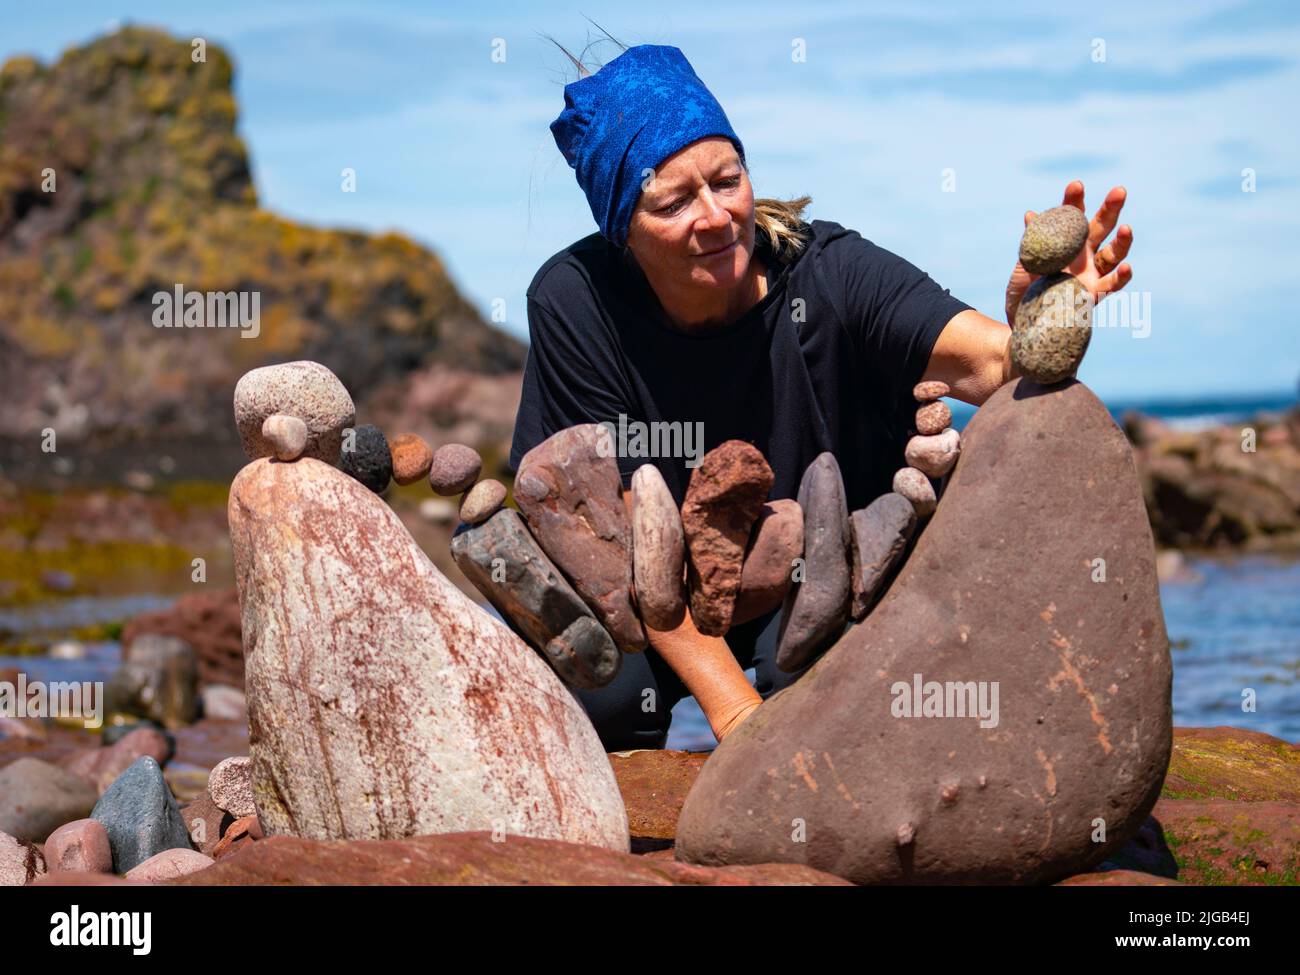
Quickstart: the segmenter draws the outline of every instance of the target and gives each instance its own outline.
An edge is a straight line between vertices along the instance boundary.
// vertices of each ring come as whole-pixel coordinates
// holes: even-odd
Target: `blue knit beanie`
[[[677,47],[641,44],[628,49],[593,74],[565,86],[565,108],[550,126],[558,148],[572,167],[602,234],[616,246],[623,247],[646,170],[654,170],[665,158],[696,141],[709,136],[725,136],[733,142],[743,165],[744,151],[723,110]]]

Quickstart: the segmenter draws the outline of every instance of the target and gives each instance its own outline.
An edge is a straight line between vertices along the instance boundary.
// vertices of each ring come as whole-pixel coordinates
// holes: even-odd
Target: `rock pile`
[[[1055,384],[1074,376],[1090,341],[1092,298],[1081,283],[1065,271],[1084,247],[1089,229],[1088,220],[1078,207],[1066,205],[1047,210],[1035,217],[1025,229],[1020,248],[1020,262],[1027,271],[1040,276],[1024,294],[1016,312],[1011,341],[1011,359],[1019,372],[1041,384]]]

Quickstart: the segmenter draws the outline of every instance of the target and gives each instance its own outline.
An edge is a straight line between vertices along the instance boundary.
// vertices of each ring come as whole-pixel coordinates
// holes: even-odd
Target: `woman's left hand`
[[[1090,222],[1088,237],[1083,249],[1067,269],[1082,283],[1092,296],[1094,305],[1108,294],[1121,290],[1132,278],[1132,268],[1125,260],[1134,238],[1130,225],[1120,225],[1113,241],[1102,248],[1103,243],[1115,227],[1126,198],[1126,189],[1114,186],[1108,193],[1102,205]],[[1014,326],[1015,314],[1024,293],[1038,276],[1030,273],[1017,261],[1006,289],[1006,311],[1008,324]],[[1082,181],[1075,180],[1066,187],[1063,203],[1084,210],[1084,187]],[[1026,227],[1037,214],[1033,211],[1025,211],[1024,220]]]

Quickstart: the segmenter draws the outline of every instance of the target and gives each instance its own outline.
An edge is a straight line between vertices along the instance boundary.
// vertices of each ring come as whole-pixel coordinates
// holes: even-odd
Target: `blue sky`
[[[588,16],[626,43],[676,44],[719,99],[745,145],[757,193],[768,196],[812,195],[812,217],[838,221],[923,268],[950,291],[997,319],[1022,227],[1022,212],[1057,205],[1070,178],[1085,180],[1090,215],[1111,184],[1130,191],[1124,219],[1135,228],[1133,310],[1149,309],[1149,328],[1097,327],[1080,377],[1106,399],[1294,391],[1300,375],[1300,325],[1292,304],[1300,223],[1300,63],[1300,4],[1151,2],[1084,5],[1078,10],[1025,3],[633,3],[458,3],[78,2],[47,5],[3,2],[0,58],[23,52],[49,60],[126,20],[222,44],[235,58],[241,133],[249,145],[259,197],[268,209],[312,224],[401,231],[437,250],[462,290],[490,318],[493,300],[504,300],[505,328],[527,338],[524,288],[545,258],[595,229],[589,208],[548,132],[574,71],[541,32],[576,50],[598,35]],[[357,193],[340,192],[342,168],[357,170]],[[619,50],[606,41],[590,57],[608,61]],[[492,60],[495,38],[505,40],[505,61]],[[1241,192],[1246,169],[1254,171],[1255,192]],[[790,57],[797,38],[806,44],[806,61]],[[955,192],[943,192],[944,170],[955,172]]]

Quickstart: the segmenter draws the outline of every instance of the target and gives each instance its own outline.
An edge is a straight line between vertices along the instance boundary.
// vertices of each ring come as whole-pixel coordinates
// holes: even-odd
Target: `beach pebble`
[[[251,758],[244,756],[224,759],[213,768],[208,779],[208,793],[215,804],[236,819],[256,813],[252,790]]]
[[[270,445],[276,458],[283,462],[291,462],[301,457],[306,446],[308,435],[306,423],[297,417],[280,414],[273,414],[264,421],[262,427],[262,436]]]
[[[48,656],[53,659],[72,660],[84,659],[85,655],[85,645],[77,641],[65,640],[54,643],[48,650]]]
[[[103,794],[119,776],[137,760],[147,754],[161,765],[167,762],[174,750],[174,739],[151,725],[134,726],[126,735],[106,747],[90,748],[76,754],[65,760],[64,767],[95,785],[99,794]]]
[[[101,823],[94,819],[84,818],[63,825],[50,834],[44,845],[44,853],[48,870],[52,872],[78,871],[96,873],[106,873],[112,871],[112,860],[108,834]]]
[[[482,458],[476,450],[464,444],[451,443],[442,446],[434,453],[429,473],[430,486],[435,493],[444,496],[450,496],[467,490],[480,475],[482,468]]]
[[[480,525],[460,525],[453,537],[450,551],[462,572],[521,636],[544,655],[561,679],[575,687],[592,690],[608,684],[619,671],[622,656],[608,632],[594,618],[589,608],[534,540],[516,509],[503,508]]]
[[[354,428],[343,436],[339,465],[340,469],[354,478],[376,494],[382,494],[388,487],[393,474],[392,454],[386,437],[377,426],[366,424]]]
[[[24,841],[0,831],[0,887],[24,886],[46,873],[46,863],[41,853],[32,843]]]
[[[624,652],[639,652],[649,642],[632,600],[633,571],[631,523],[622,494],[622,480],[609,427],[597,422],[562,429],[531,449],[519,462],[513,494],[537,543],[564,574]]]
[[[175,728],[191,724],[198,716],[197,662],[193,649],[181,638],[161,634],[145,633],[134,639],[126,650],[124,661],[109,679],[104,692],[107,710],[146,718],[166,728]]]
[[[927,436],[920,435],[910,438],[905,448],[905,458],[908,464],[930,477],[937,478],[942,477],[950,471],[958,458],[960,447],[960,434],[954,428],[948,427],[940,433]]]
[[[913,389],[913,397],[920,402],[925,402],[942,398],[950,395],[950,387],[944,382],[935,380],[919,382]]]
[[[793,561],[803,554],[804,528],[803,512],[796,499],[779,499],[765,503],[752,530],[742,568],[741,582],[732,619],[733,626],[754,619],[780,606],[792,583]]]
[[[828,451],[820,454],[804,472],[798,492],[798,502],[804,517],[802,578],[794,579],[783,604],[778,633],[777,666],[785,672],[795,672],[840,637],[847,623],[852,593],[849,515],[841,472],[834,454]]]
[[[865,508],[854,512],[851,517],[853,599],[850,614],[853,620],[860,621],[867,615],[880,593],[882,585],[902,555],[914,531],[917,519],[912,503],[897,493],[891,492],[878,497]]]
[[[42,842],[59,826],[88,815],[98,798],[98,790],[82,777],[62,767],[31,757],[22,757],[0,769],[0,831],[26,842]]]
[[[144,861],[125,873],[125,880],[158,883],[184,876],[206,868],[215,862],[214,858],[194,850],[176,848],[162,851]]]
[[[921,470],[911,467],[905,467],[896,472],[893,479],[893,491],[903,496],[912,504],[918,517],[925,517],[934,512],[937,505],[937,498],[932,484],[929,479]]]
[[[217,806],[206,790],[181,808],[181,814],[194,848],[210,856],[227,829],[234,819],[229,813]]]
[[[239,688],[217,684],[211,684],[201,687],[200,694],[203,717],[216,720],[247,721],[247,706],[245,692]]]
[[[460,520],[470,524],[477,524],[483,522],[502,507],[508,491],[502,483],[494,479],[485,479],[474,484],[462,499],[459,511]]]
[[[428,443],[419,435],[412,433],[404,433],[396,436],[389,442],[392,461],[393,480],[400,485],[409,485],[423,479],[429,474],[434,455]]]
[[[1019,255],[1022,266],[1032,274],[1051,275],[1061,271],[1069,265],[1082,249],[1087,238],[1089,227],[1088,218],[1075,206],[1063,205],[1041,212],[1026,227],[1021,241]]]
[[[750,534],[774,482],[774,473],[760,451],[748,442],[734,438],[707,452],[691,475],[681,510],[687,554],[687,581],[691,615],[695,628],[704,635],[721,636],[731,627],[734,606],[740,587],[744,556]]]
[[[250,459],[273,456],[276,448],[262,435],[263,424],[270,415],[279,414],[297,417],[305,423],[309,434],[302,455],[335,464],[339,458],[343,430],[355,421],[355,407],[346,389],[335,374],[319,363],[307,360],[292,362],[256,368],[244,374],[237,383],[234,395],[234,412],[244,451]]]
[[[112,853],[114,873],[125,873],[154,855],[170,848],[190,849],[188,831],[174,797],[157,762],[148,756],[139,759],[118,778],[99,800],[90,815],[106,828]]]
[[[940,401],[925,403],[917,409],[915,423],[917,432],[922,435],[932,435],[940,433],[951,424],[952,416],[950,409],[946,404]]]
[[[426,498],[421,501],[418,508],[419,513],[422,519],[435,524],[453,524],[459,520],[459,505],[444,498]]]
[[[1091,336],[1091,297],[1085,288],[1072,275],[1061,274],[1034,281],[1023,297],[1017,310],[1010,345],[1012,363],[1022,374],[1041,384],[1053,384],[1074,376],[1086,352]]]
[[[674,630],[685,618],[684,570],[685,540],[680,511],[660,471],[654,464],[643,464],[633,474],[630,485],[633,565],[637,606],[644,624],[656,630]]]
[[[256,815],[250,815],[234,821],[224,834],[213,850],[212,857],[218,860],[237,852],[246,845],[263,837],[259,821]]]

